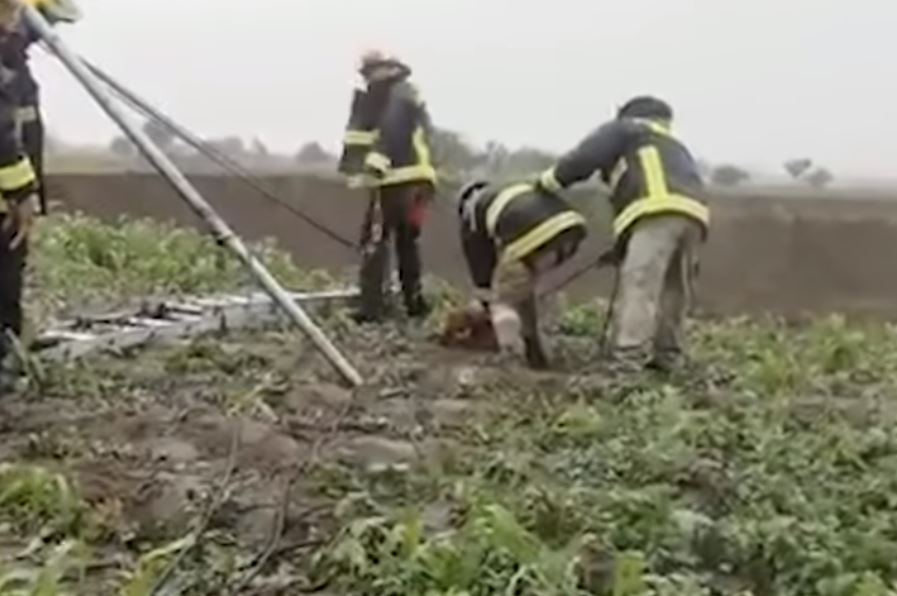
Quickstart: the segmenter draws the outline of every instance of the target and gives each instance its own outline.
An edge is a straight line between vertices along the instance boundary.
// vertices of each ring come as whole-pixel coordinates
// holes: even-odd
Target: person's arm
[[[492,299],[493,276],[497,265],[498,259],[496,248],[493,241],[482,231],[473,229],[467,221],[462,220],[461,242],[465,259],[475,290],[475,298],[481,302],[485,308]]]
[[[34,170],[22,147],[20,139],[17,133],[16,120],[17,103],[13,95],[5,85],[0,90],[0,193],[5,201],[17,203],[30,197],[36,192],[37,182]]]
[[[558,192],[574,184],[586,180],[596,172],[606,172],[612,169],[625,149],[626,139],[626,131],[623,123],[619,121],[612,121],[603,125],[591,133],[573,149],[560,158],[556,165],[542,174],[539,179],[539,186],[550,192]]]
[[[10,239],[10,246],[14,248],[27,238],[33,218],[33,198],[37,191],[37,178],[30,161],[22,148],[15,121],[17,104],[8,85],[1,85],[0,90],[0,195],[6,204],[6,216],[3,222],[5,237]]]
[[[391,169],[395,160],[410,146],[412,137],[416,126],[416,114],[421,102],[416,90],[410,83],[404,81],[395,84],[391,90],[378,125],[379,135],[371,151],[367,156],[365,163],[366,169],[377,176],[381,176]]]
[[[342,148],[342,154],[337,168],[340,173],[350,176],[354,176],[362,173],[364,157],[373,145],[375,140],[375,134],[366,124],[365,120],[367,105],[367,95],[363,89],[354,89],[349,116],[345,129]]]

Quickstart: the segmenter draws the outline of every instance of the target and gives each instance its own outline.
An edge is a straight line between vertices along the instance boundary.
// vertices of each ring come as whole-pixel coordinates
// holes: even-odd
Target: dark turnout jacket
[[[707,229],[711,217],[704,196],[704,187],[695,162],[687,148],[673,136],[665,123],[646,119],[618,119],[605,124],[590,134],[576,147],[561,158],[556,165],[541,176],[540,185],[547,190],[558,191],[588,178],[597,172],[611,190],[611,201],[615,215],[613,226],[617,239],[625,238],[633,225],[643,217],[665,213],[676,213],[691,217]]]
[[[8,202],[18,202],[34,194],[37,189],[37,182],[34,170],[22,147],[16,121],[19,99],[15,86],[15,72],[0,63],[0,194],[4,200],[0,201],[0,214],[8,211]]]
[[[349,120],[346,128],[339,170],[357,182],[362,174],[369,174],[375,185],[382,186],[411,182],[436,182],[436,173],[432,163],[428,137],[430,126],[429,116],[424,102],[414,85],[403,77],[397,80],[387,81],[370,85],[368,89],[355,89]]]
[[[470,274],[477,289],[486,291],[491,288],[493,275],[500,262],[524,259],[564,232],[578,234],[580,240],[586,236],[586,223],[584,218],[561,197],[538,188],[533,184],[517,184],[502,188],[493,189],[488,188],[472,196],[459,206],[461,213],[461,243]]]

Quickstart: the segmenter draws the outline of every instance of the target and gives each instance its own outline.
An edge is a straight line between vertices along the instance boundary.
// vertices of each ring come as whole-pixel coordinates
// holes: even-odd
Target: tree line
[[[559,156],[553,153],[533,147],[510,148],[498,141],[490,141],[481,147],[475,146],[460,133],[442,128],[434,128],[431,135],[432,159],[447,177],[454,178],[473,176],[506,179],[531,175],[551,166]],[[335,168],[339,158],[315,141],[305,143],[292,155],[278,154],[272,151],[259,139],[248,141],[236,136],[206,139],[209,145],[247,167],[257,166],[263,169],[267,166],[296,167],[323,169]],[[794,181],[818,189],[828,186],[835,179],[831,171],[808,158],[797,158],[783,163],[784,172]],[[748,170],[734,164],[712,164],[700,159],[699,167],[705,180],[712,184],[729,187],[751,184],[754,178]],[[192,149],[181,143],[168,129],[154,121],[147,121],[143,128],[150,138],[165,152],[180,160],[198,159],[198,155]],[[109,143],[109,151],[117,157],[129,160],[139,160],[136,149],[126,137],[118,136]]]

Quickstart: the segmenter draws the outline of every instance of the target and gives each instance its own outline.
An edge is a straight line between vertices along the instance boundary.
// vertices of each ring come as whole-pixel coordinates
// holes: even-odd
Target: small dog
[[[445,320],[439,342],[443,347],[459,348],[480,351],[496,352],[500,349],[490,315],[485,309],[468,307],[449,313]]]

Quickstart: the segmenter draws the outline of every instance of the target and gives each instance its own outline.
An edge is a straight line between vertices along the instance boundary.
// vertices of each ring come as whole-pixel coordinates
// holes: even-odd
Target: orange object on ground
[[[467,308],[449,313],[444,323],[439,343],[446,347],[459,348],[482,351],[498,351],[499,347],[496,335],[489,314],[483,310],[474,310]]]

